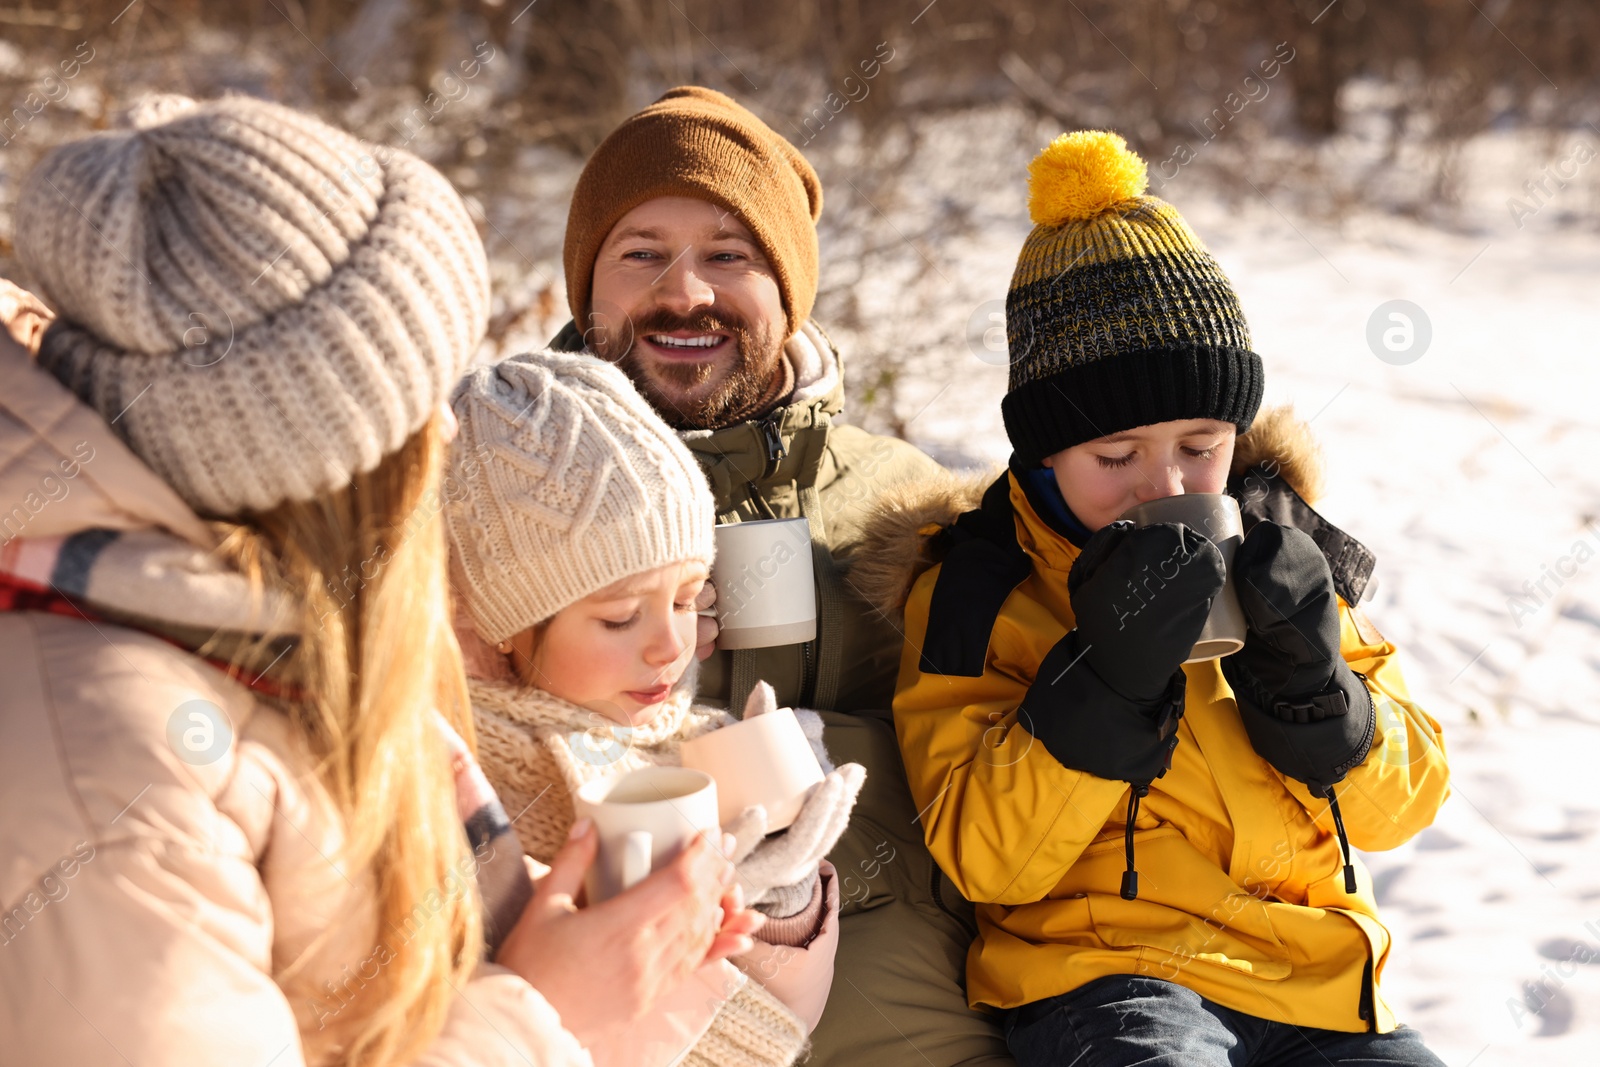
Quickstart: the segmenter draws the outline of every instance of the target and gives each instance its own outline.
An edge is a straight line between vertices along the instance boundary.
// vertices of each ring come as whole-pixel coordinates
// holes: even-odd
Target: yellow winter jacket
[[[1341,856],[1327,802],[1279,774],[1253,751],[1217,661],[1187,665],[1187,703],[1170,772],[1153,783],[1137,817],[1135,839],[1140,895],[1130,902],[1119,896],[1129,786],[1060,765],[1018,722],[1017,710],[1045,653],[1074,625],[1066,581],[1078,549],[1040,519],[1014,475],[1008,475],[1017,539],[1033,568],[999,608],[978,678],[924,673],[918,667],[939,565],[918,577],[905,603],[906,639],[894,707],[897,735],[929,849],[962,893],[976,904],[979,932],[968,954],[968,997],[972,1006],[1012,1007],[1063,993],[1107,974],[1137,974],[1174,981],[1221,1005],[1265,1019],[1340,1031],[1392,1030],[1398,1023],[1376,990],[1391,943],[1378,915],[1370,877],[1357,858],[1357,893],[1344,893]],[[1397,847],[1430,823],[1450,790],[1440,725],[1411,701],[1391,644],[1340,596],[1342,653],[1353,670],[1365,676],[1378,714],[1370,757],[1335,788],[1352,847],[1375,851]]]

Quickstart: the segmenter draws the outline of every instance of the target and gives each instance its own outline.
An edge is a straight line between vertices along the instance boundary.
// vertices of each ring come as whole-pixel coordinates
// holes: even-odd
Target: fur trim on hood
[[[1296,416],[1290,404],[1264,409],[1259,413],[1250,430],[1237,439],[1230,475],[1235,476],[1258,466],[1283,479],[1313,508],[1325,494],[1324,462],[1321,450],[1307,423]]]
[[[999,475],[999,469],[977,473],[955,473],[944,471],[927,478],[897,483],[884,490],[872,506],[864,523],[861,543],[852,556],[846,582],[857,596],[898,624],[915,579],[940,561],[934,551],[934,536],[964,513],[978,507],[987,488]]]
[[[862,540],[852,558],[848,583],[862,600],[898,623],[913,584],[922,573],[940,562],[933,537],[964,513],[979,507],[984,493],[1001,471],[993,470],[976,474],[943,472],[929,478],[903,483],[884,491],[864,523]],[[1237,439],[1230,477],[1259,466],[1284,479],[1311,506],[1324,494],[1323,456],[1307,424],[1294,414],[1291,406],[1285,405],[1261,410],[1249,431]]]

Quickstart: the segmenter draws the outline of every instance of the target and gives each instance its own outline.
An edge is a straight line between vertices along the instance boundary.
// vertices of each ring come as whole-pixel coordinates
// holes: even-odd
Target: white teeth
[[[724,340],[720,335],[704,335],[693,337],[682,338],[663,335],[649,335],[648,339],[653,343],[665,347],[692,348],[709,348]]]

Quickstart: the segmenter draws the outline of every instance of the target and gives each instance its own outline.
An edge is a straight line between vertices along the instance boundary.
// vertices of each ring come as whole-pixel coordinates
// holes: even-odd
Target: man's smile
[[[666,333],[658,332],[645,334],[641,338],[656,352],[669,359],[689,358],[698,360],[722,352],[730,338],[727,334],[718,332],[675,331]]]

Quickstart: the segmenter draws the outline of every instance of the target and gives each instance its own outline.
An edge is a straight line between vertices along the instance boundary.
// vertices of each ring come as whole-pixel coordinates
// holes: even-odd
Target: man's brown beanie
[[[822,191],[815,172],[799,151],[749,111],[722,93],[694,85],[671,89],[657,101],[624,121],[593,153],[579,179],[570,207],[564,249],[564,264],[570,309],[580,329],[585,328],[595,260],[612,227],[629,211],[654,198],[678,195],[708,200],[734,213],[750,230],[775,271],[788,318],[788,335],[796,333],[811,313],[818,285],[818,244],[815,225],[822,208]]]

